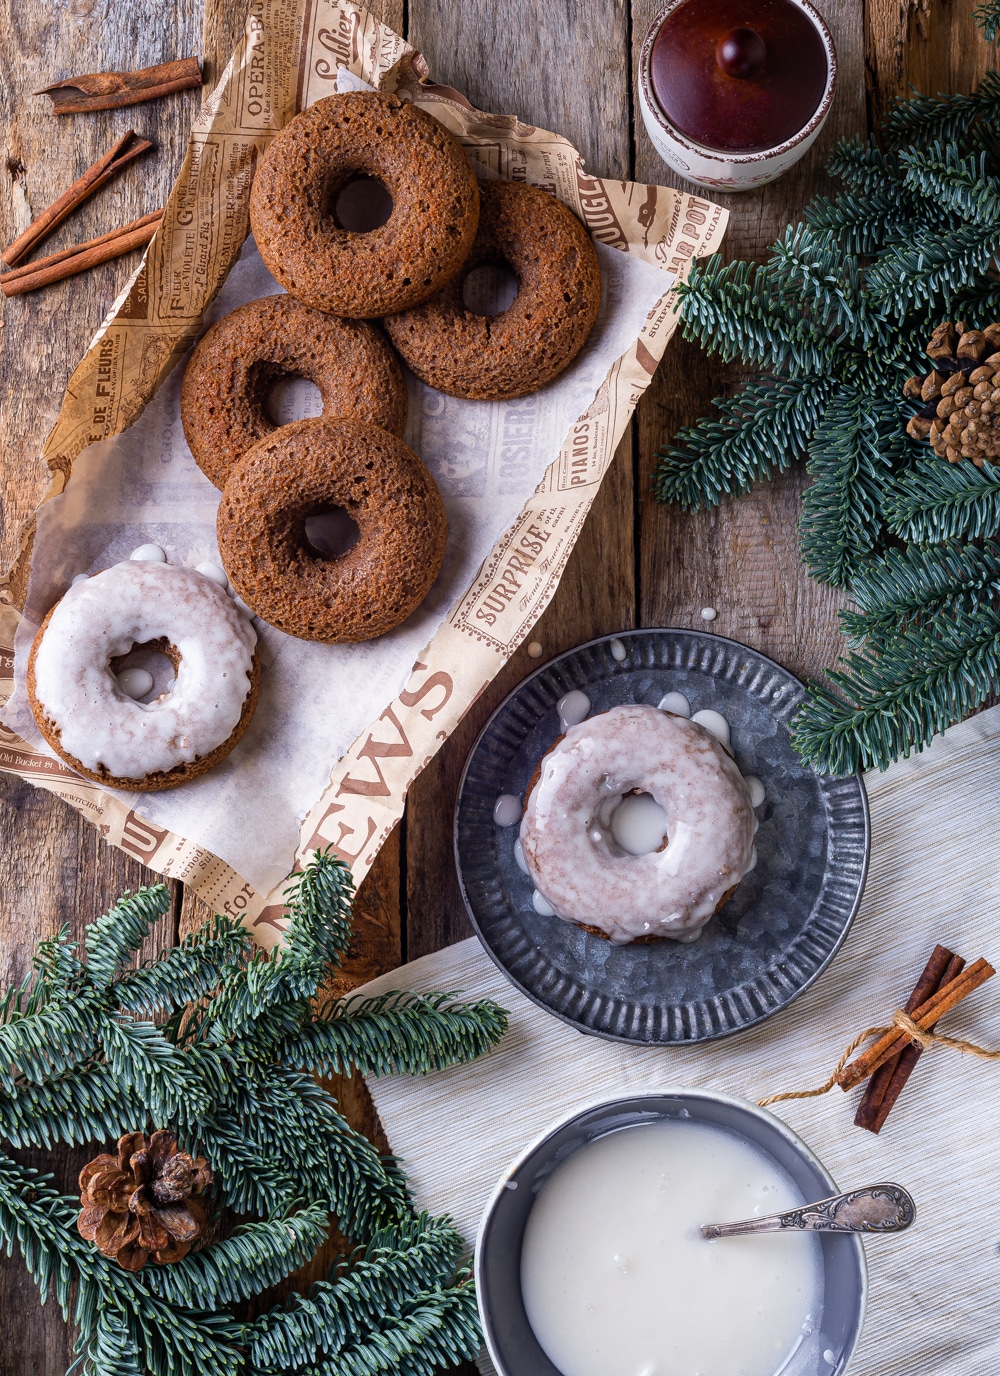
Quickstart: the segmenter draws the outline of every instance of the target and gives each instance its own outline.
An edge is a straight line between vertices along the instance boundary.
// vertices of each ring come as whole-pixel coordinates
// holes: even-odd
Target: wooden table
[[[712,629],[759,648],[802,676],[816,674],[838,656],[837,595],[807,579],[799,558],[796,529],[803,474],[797,470],[716,511],[691,517],[655,504],[648,494],[658,446],[679,426],[704,414],[712,397],[733,387],[738,377],[678,338],[673,341],[608,475],[557,594],[534,634],[547,657],[597,635],[633,626],[702,626],[701,607],[718,609]],[[121,0],[116,4],[3,0],[0,22],[0,108],[6,151],[0,196],[0,238],[6,244],[125,128],[153,134],[160,150],[73,216],[44,252],[95,234],[160,206],[178,168],[199,93],[187,93],[132,110],[58,119],[31,92],[59,78],[81,72],[143,66],[195,52],[204,55],[207,84],[214,83],[242,26],[247,0]],[[521,0],[513,7],[486,0],[375,0],[371,7],[424,52],[434,78],[462,90],[482,109],[505,111],[569,136],[598,175],[683,185],[654,154],[635,107],[633,74],[639,47],[660,0]],[[838,138],[867,131],[890,100],[910,89],[968,91],[989,64],[990,52],[970,21],[971,0],[818,0],[838,44],[840,83],[830,120],[812,152],[776,185],[730,198],[726,256],[758,257],[826,180],[821,169]],[[415,784],[406,816],[358,894],[358,945],[346,976],[353,983],[469,935],[451,859],[451,817],[458,775],[475,735],[494,706],[535,663],[522,648]],[[122,892],[152,878],[137,862],[108,847],[89,824],[54,797],[0,774],[0,989],[26,973],[36,942],[67,922],[77,931]],[[19,526],[40,497],[45,478],[38,455],[73,367],[135,262],[134,255],[37,294],[5,301],[0,369],[3,507],[0,560],[11,560]],[[43,1310],[20,1260],[0,1262],[0,1376],[58,1376],[70,1362],[70,1338],[53,1304]],[[205,913],[176,884],[174,906],[149,944],[171,944]],[[378,1133],[362,1088],[347,1085],[341,1098],[356,1123]],[[56,1152],[45,1163],[68,1188],[80,1154]]]

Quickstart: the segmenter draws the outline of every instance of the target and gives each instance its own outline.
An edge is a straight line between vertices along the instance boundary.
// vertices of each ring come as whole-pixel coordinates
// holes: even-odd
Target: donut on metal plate
[[[380,93],[356,92],[322,98],[292,120],[273,140],[255,173],[249,213],[257,245],[268,270],[287,291],[312,307],[344,316],[369,319],[412,307],[438,290],[458,272],[474,239],[479,213],[478,182],[466,153],[446,127],[411,103]],[[393,204],[387,222],[365,233],[339,227],[334,212],[339,191],[358,177],[371,177],[385,185]]]
[[[108,787],[155,792],[184,783],[211,769],[229,754],[247,729],[257,704],[259,677],[255,630],[230,596],[210,576],[172,564],[129,560],[75,583],[49,612],[35,637],[28,661],[28,695],[38,728],[54,751],[79,774]],[[121,662],[137,646],[157,651],[172,663],[174,684],[150,701],[135,700],[118,685]]]
[[[401,440],[374,426],[323,417],[287,425],[251,448],[235,467],[223,492],[216,522],[222,563],[237,594],[264,620],[292,636],[329,643],[365,641],[387,633],[407,618],[426,597],[443,563],[448,522],[440,492],[425,465]],[[356,542],[344,551],[322,551],[308,540],[307,521],[330,512],[346,513],[358,531]]]
[[[179,407],[186,440],[201,470],[221,489],[238,458],[255,443],[277,428],[266,412],[269,388],[282,377],[297,376],[313,382],[322,396],[324,414],[349,416],[401,435],[406,425],[407,397],[404,377],[393,351],[377,329],[363,321],[344,320],[312,309],[284,294],[254,300],[234,310],[210,328],[195,349],[185,371]]]
[[[579,219],[551,194],[536,187],[502,180],[487,180],[480,185],[481,205],[479,229],[462,274],[426,303],[387,318],[384,325],[394,346],[417,377],[432,387],[455,396],[483,400],[506,400],[534,392],[562,373],[581,351],[596,321],[601,301],[601,275],[595,248]],[[464,305],[463,282],[474,269],[486,265],[509,266],[517,279],[519,294],[507,310],[493,316],[478,315]]]
[[[753,865],[756,824],[749,787],[732,757],[709,731],[698,723],[645,704],[627,704],[601,713],[569,728],[544,758],[527,799],[519,833],[524,859],[536,888],[559,917],[618,943],[660,938],[693,939]],[[662,842],[648,841],[649,821],[619,827],[618,809],[644,793],[661,809]],[[642,844],[628,848],[638,829],[648,836]]]

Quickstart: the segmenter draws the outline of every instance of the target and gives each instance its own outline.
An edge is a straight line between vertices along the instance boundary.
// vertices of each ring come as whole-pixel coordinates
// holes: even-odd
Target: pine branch
[[[60,999],[77,986],[84,968],[75,953],[76,947],[69,934],[69,927],[65,924],[56,936],[39,942],[33,967],[37,976],[37,989],[44,994],[45,1000]],[[6,1020],[0,1015],[0,1021]]]
[[[0,1155],[0,1247],[11,1255],[19,1252],[44,1301],[51,1289],[64,1317],[68,1318],[74,1267],[86,1275],[91,1266],[82,1241],[71,1227],[75,1222],[78,1205],[55,1190],[50,1183],[51,1177],[43,1176]]]
[[[842,662],[843,668],[827,674],[837,693],[817,684],[810,685],[809,698],[794,720],[793,742],[805,761],[839,777],[870,768],[885,769],[891,761],[923,748],[934,735],[973,712],[995,688],[1000,672],[1000,609],[980,607],[975,614],[946,612],[916,630],[904,631],[874,654],[849,653]]]
[[[837,586],[846,586],[877,545],[882,528],[881,503],[896,451],[903,450],[902,431],[895,413],[876,397],[845,391],[833,398],[813,437],[807,469],[814,480],[804,497],[801,529],[803,553],[814,577]]]
[[[677,433],[672,444],[661,448],[653,491],[658,501],[675,502],[688,512],[719,504],[724,494],[735,496],[749,491],[753,484],[787,468],[794,461],[803,456],[834,385],[827,376],[807,376],[792,380],[766,377],[745,387],[735,397],[715,399],[718,417],[710,417]]]
[[[145,1376],[145,1370],[139,1350],[123,1312],[110,1309],[97,1315],[93,1331],[93,1337],[88,1345],[83,1370],[86,1376]]]
[[[868,274],[867,286],[874,299],[890,318],[917,310],[933,312],[938,302],[941,310],[950,295],[970,288],[991,266],[1000,248],[1000,223],[977,223],[959,224],[945,235],[940,229],[925,228],[916,232],[911,240],[886,248]]]
[[[935,142],[925,149],[905,149],[899,153],[900,163],[905,170],[904,185],[934,202],[936,211],[949,210],[963,221],[994,224],[1000,214],[1000,180],[988,174],[986,154],[965,153],[958,145]],[[940,226],[935,224],[935,230],[940,234]]]
[[[370,1376],[377,1372],[406,1373],[410,1376],[435,1376],[440,1368],[448,1369],[477,1355],[480,1340],[475,1293],[470,1283],[448,1291],[433,1291],[417,1298],[401,1315],[387,1319],[381,1327],[340,1352],[334,1358],[309,1364],[299,1369],[297,1376]]]
[[[866,138],[857,137],[841,140],[832,151],[826,169],[829,175],[845,183],[852,191],[861,196],[867,196],[884,193],[888,184],[893,184],[901,190],[901,179],[894,163],[873,137]]]
[[[973,17],[982,30],[987,41],[991,43],[996,42],[1000,27],[1000,0],[985,0],[973,10]]]
[[[771,291],[787,310],[800,315],[806,314],[814,328],[820,328],[826,336],[832,331],[867,344],[875,328],[861,291],[861,274],[855,257],[839,243],[835,235],[804,224],[788,227],[784,236],[772,245],[766,270]]]
[[[330,1280],[313,1285],[308,1297],[292,1295],[284,1308],[275,1308],[247,1327],[250,1364],[255,1371],[281,1372],[312,1362],[320,1351],[330,1357],[376,1328],[385,1318],[400,1314],[414,1292],[449,1284],[456,1273],[463,1248],[462,1238],[446,1220],[433,1220],[426,1215],[381,1232],[344,1267]]]
[[[973,538],[992,537],[1000,533],[1000,466],[986,465],[980,468],[968,461],[953,465],[933,454],[897,477],[885,496],[885,511],[888,528],[895,535],[914,543],[938,542],[957,537]]]
[[[36,1083],[42,1083],[51,1076],[63,1074],[75,1067],[90,1060],[95,1044],[94,1027],[96,1000],[87,992],[68,998],[64,1006],[42,1006],[40,1011],[14,1016],[0,1028],[0,1092],[13,1093],[16,1085],[15,1072]]]
[[[144,1281],[152,1292],[172,1304],[194,1309],[213,1309],[255,1296],[281,1280],[312,1257],[326,1240],[329,1226],[328,1214],[322,1205],[312,1204],[293,1213],[260,1222],[241,1225],[228,1237],[203,1251],[191,1253],[176,1264],[149,1270]]]
[[[225,967],[243,962],[249,952],[250,938],[243,925],[232,919],[217,916],[199,931],[190,935],[179,945],[161,953],[156,960],[134,971],[126,972],[115,985],[116,1003],[123,1011],[134,1013],[165,1013],[204,997],[219,985]]]
[[[507,1015],[489,999],[472,1004],[452,1002],[458,995],[443,993],[427,996],[406,992],[393,992],[365,1000],[354,998],[332,1001],[280,1051],[284,1063],[328,1077],[350,1072],[353,1065],[364,1075],[420,1074],[473,1060],[494,1048],[507,1028]]]
[[[817,231],[835,235],[846,251],[858,255],[873,256],[888,243],[903,239],[913,230],[914,218],[907,198],[895,188],[888,191],[882,190],[863,195],[842,194],[836,197],[816,197],[804,211],[805,222]]]
[[[791,308],[776,297],[767,267],[739,261],[724,265],[719,255],[714,255],[703,265],[696,265],[688,281],[677,288],[681,304],[682,329],[686,338],[699,340],[708,352],[718,352],[725,362],[738,357],[775,373],[785,368],[795,373],[818,374],[831,371],[837,347],[812,322],[802,317],[801,306]]]
[[[126,895],[106,914],[88,926],[84,942],[88,957],[87,972],[89,980],[98,987],[110,985],[120,970],[136,953],[152,927],[170,906],[170,893],[166,886],[160,885],[141,889],[134,895]]]
[[[48,1148],[58,1142],[74,1145],[97,1141],[115,1140],[126,1132],[142,1130],[145,1125],[146,1111],[132,1093],[127,1092],[107,1065],[97,1064],[48,1081],[43,1085],[19,1084],[14,1094],[0,1096],[0,1136],[16,1147],[42,1146]]]
[[[897,102],[889,111],[883,123],[883,129],[892,146],[926,145],[935,141],[951,141],[969,135],[978,120],[994,125],[1000,117],[1000,73],[989,71],[971,95],[940,95],[933,97],[919,95]]]
[[[285,893],[289,916],[289,923],[280,967],[282,976],[295,998],[311,998],[330,971],[337,966],[350,941],[351,931],[351,907],[355,888],[349,867],[329,849],[316,854],[314,859],[302,874],[294,877]]]
[[[248,1376],[246,1341],[300,1343],[302,1360],[328,1366],[330,1340],[338,1335],[342,1372],[411,1371],[418,1376],[477,1349],[479,1336],[471,1287],[456,1271],[463,1243],[447,1220],[416,1219],[401,1167],[348,1126],[328,1091],[291,1062],[422,1070],[469,1058],[494,1045],[506,1025],[504,1012],[488,1001],[462,1005],[446,994],[397,994],[370,1001],[333,1001],[315,1018],[310,1000],[349,940],[351,883],[348,872],[327,854],[312,860],[290,893],[291,945],[281,956],[250,953],[243,930],[222,918],[138,970],[131,959],[163,908],[164,889],[143,890],[91,926],[84,939],[89,961],[81,963],[65,932],[40,946],[32,976],[0,999],[0,1136],[25,1147],[87,1140],[108,1143],[127,1132],[170,1125],[192,1153],[205,1152],[214,1171],[214,1200],[254,1216],[221,1239],[169,1266],[130,1273],[82,1238],[76,1227],[79,1203],[56,1192],[48,1180],[0,1155],[0,1245],[20,1252],[44,1295],[50,1292],[78,1325],[77,1368],[97,1376]],[[237,1324],[221,1307],[278,1283],[321,1245],[331,1212],[348,1235],[367,1243],[323,1300],[295,1302],[270,1327]],[[161,1027],[135,1014],[171,1014]]]
[[[101,1047],[107,1064],[115,1078],[124,1086],[130,1088],[138,1100],[147,1105],[155,1121],[185,1123],[192,1118],[200,1118],[210,1111],[210,1100],[203,1085],[191,1074],[182,1053],[169,1042],[154,1024],[135,1020],[124,1016],[102,1019],[100,1030]]]
[[[840,613],[843,631],[856,644],[866,640],[886,641],[900,630],[915,628],[952,609],[971,616],[982,603],[995,602],[1000,585],[1000,546],[992,542],[983,548],[947,543],[927,548],[911,547],[905,550],[890,550],[882,560],[864,566],[855,577],[852,589],[857,608]]]

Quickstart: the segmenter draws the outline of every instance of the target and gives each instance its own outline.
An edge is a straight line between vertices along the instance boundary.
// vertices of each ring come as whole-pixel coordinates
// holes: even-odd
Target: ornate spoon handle
[[[798,1231],[845,1233],[887,1233],[903,1231],[912,1224],[916,1215],[915,1204],[906,1190],[896,1184],[885,1182],[857,1189],[783,1213],[731,1223],[701,1225],[701,1234],[710,1239],[765,1232]]]

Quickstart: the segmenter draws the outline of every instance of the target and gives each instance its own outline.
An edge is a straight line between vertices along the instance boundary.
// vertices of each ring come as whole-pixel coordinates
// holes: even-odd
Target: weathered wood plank
[[[168,8],[141,0],[117,7],[113,18],[90,0],[74,0],[63,7],[3,2],[0,6],[0,123],[4,131],[4,163],[0,171],[0,238],[5,244],[127,128],[154,135],[159,149],[96,195],[63,225],[41,251],[51,251],[94,235],[162,205],[179,164],[199,92],[194,91],[126,111],[56,118],[45,98],[30,93],[53,80],[80,72],[147,65],[200,51],[201,8],[197,2]],[[75,935],[126,890],[157,879],[126,855],[107,846],[89,823],[52,795],[2,775],[0,779],[0,982],[24,975],[37,942],[68,922]],[[0,486],[0,560],[5,568],[14,553],[18,529],[45,489],[45,471],[38,457],[69,375],[138,258],[134,255],[37,294],[3,301],[0,361],[0,433],[5,451]],[[0,1262],[0,1376],[56,1376],[70,1365],[72,1336],[52,1302],[43,1308],[20,1259]],[[22,1159],[52,1172],[65,1188],[73,1190],[81,1153],[21,1154]],[[178,901],[150,939],[146,954],[175,940]]]
[[[479,0],[456,5],[445,0],[411,0],[409,39],[424,52],[433,79],[463,91],[479,108],[518,115],[522,120],[567,136],[582,153],[587,168],[601,175],[628,178],[630,162],[627,15],[621,7],[601,4],[554,6],[539,0],[518,7],[516,23],[510,10]],[[528,658],[524,646],[478,701],[411,789],[406,819],[407,955],[411,959],[469,934],[452,860],[452,819],[459,774],[477,733],[500,700],[539,661]],[[542,644],[545,658],[586,639],[634,624],[633,495],[631,437],[626,437],[594,506],[553,601],[532,637]]]
[[[915,90],[932,96],[941,92],[969,92],[987,70],[997,65],[997,50],[987,43],[973,20],[973,5],[960,0],[928,0],[896,6],[870,0],[865,9],[865,59],[870,119],[873,127],[891,103]]]
[[[650,489],[659,447],[681,427],[709,412],[712,398],[736,390],[740,371],[707,357],[700,348],[675,337],[639,409],[640,615],[641,623],[706,628],[700,609],[713,606],[719,615],[709,628],[759,648],[802,676],[814,674],[835,660],[840,638],[835,625],[839,596],[809,579],[799,556],[796,532],[804,475],[797,469],[714,511],[690,515],[654,502]],[[753,192],[712,196],[728,206],[731,216],[723,251],[725,258],[758,258],[813,195],[828,185],[822,167],[838,138],[865,131],[861,8],[852,0],[830,0],[821,7],[834,35],[839,61],[839,90],[820,140],[798,165],[777,182]],[[636,133],[637,177],[686,186],[657,156],[640,121]],[[633,7],[633,58],[659,8],[657,0],[635,0]]]

